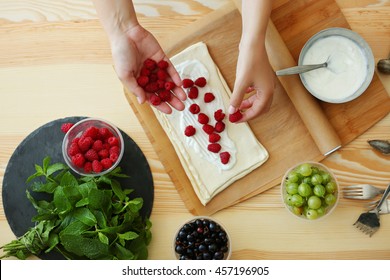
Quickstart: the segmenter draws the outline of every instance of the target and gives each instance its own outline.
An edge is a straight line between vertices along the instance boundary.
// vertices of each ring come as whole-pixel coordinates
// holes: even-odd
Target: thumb
[[[244,82],[237,80],[236,80],[233,91],[230,101],[230,105],[228,111],[229,114],[232,114],[236,112],[240,107],[244,98],[245,92],[246,94],[246,89],[247,87]]]
[[[143,104],[146,100],[146,94],[142,87],[139,86],[135,78],[133,76],[126,79],[124,79],[123,82],[124,86],[136,96],[139,103],[139,104]]]

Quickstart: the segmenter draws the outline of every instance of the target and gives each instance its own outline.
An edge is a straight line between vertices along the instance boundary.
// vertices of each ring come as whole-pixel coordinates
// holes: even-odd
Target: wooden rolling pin
[[[324,113],[318,102],[305,88],[301,82],[298,75],[293,75],[289,76],[282,76],[278,77],[280,82],[284,88],[317,146],[321,153],[326,156],[341,147],[341,141],[338,135]],[[266,48],[270,63],[274,70],[278,70],[298,65],[297,64],[272,21],[270,19],[268,26],[266,36]],[[235,4],[241,13],[241,0],[234,0]]]

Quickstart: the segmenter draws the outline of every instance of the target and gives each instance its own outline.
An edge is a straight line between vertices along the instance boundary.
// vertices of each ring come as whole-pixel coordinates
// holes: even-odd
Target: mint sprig
[[[129,197],[133,189],[123,189],[117,179],[127,177],[118,167],[109,173],[98,177],[88,176],[77,178],[70,172],[67,166],[61,163],[51,164],[50,157],[45,157],[42,166],[35,165],[36,172],[27,178],[31,190],[26,190],[27,197],[37,211],[32,220],[37,224],[28,230],[23,236],[1,247],[5,253],[1,258],[13,256],[23,260],[32,255],[38,255],[56,250],[68,259],[147,259],[148,255],[147,247],[152,239],[150,219],[141,217],[140,212],[143,205],[143,199],[139,197],[135,198]],[[50,200],[36,200],[30,192],[38,192],[50,194]]]

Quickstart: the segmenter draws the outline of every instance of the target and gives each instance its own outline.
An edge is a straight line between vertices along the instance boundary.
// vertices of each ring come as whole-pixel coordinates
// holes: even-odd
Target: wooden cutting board
[[[266,163],[245,177],[236,182],[219,194],[208,204],[204,206],[200,203],[183,169],[170,141],[148,105],[139,105],[133,94],[125,91],[125,95],[145,130],[149,138],[189,211],[195,215],[210,215],[222,209],[251,197],[279,184],[282,176],[291,165],[303,161],[320,161],[324,158],[296,108],[281,83],[277,81],[272,107],[268,113],[249,122],[253,132],[269,152],[270,157]],[[241,15],[232,1],[222,8],[178,31],[170,38],[166,38],[161,43],[168,56],[172,56],[189,46],[201,40],[207,44],[210,54],[220,70],[230,88],[233,88],[238,51],[238,45],[241,34]],[[272,20],[295,59],[299,54],[299,50],[310,36],[322,29],[334,26],[349,27],[335,1],[286,1],[273,9]],[[366,92],[355,101],[344,104],[320,104],[325,114],[341,139],[343,145],[348,143],[382,118],[390,111],[390,102],[389,97],[376,75],[372,84]],[[297,36],[290,36],[293,32]]]

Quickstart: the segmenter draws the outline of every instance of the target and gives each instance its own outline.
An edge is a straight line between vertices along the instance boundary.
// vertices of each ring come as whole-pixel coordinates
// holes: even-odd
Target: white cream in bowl
[[[309,40],[302,50],[299,60],[300,65],[318,64],[328,62],[327,68],[321,68],[300,74],[301,79],[307,90],[320,100],[333,103],[341,103],[349,101],[361,95],[368,86],[372,79],[373,73],[373,58],[371,50],[362,38],[355,33],[347,29],[335,28],[326,30],[324,33],[319,33]]]

